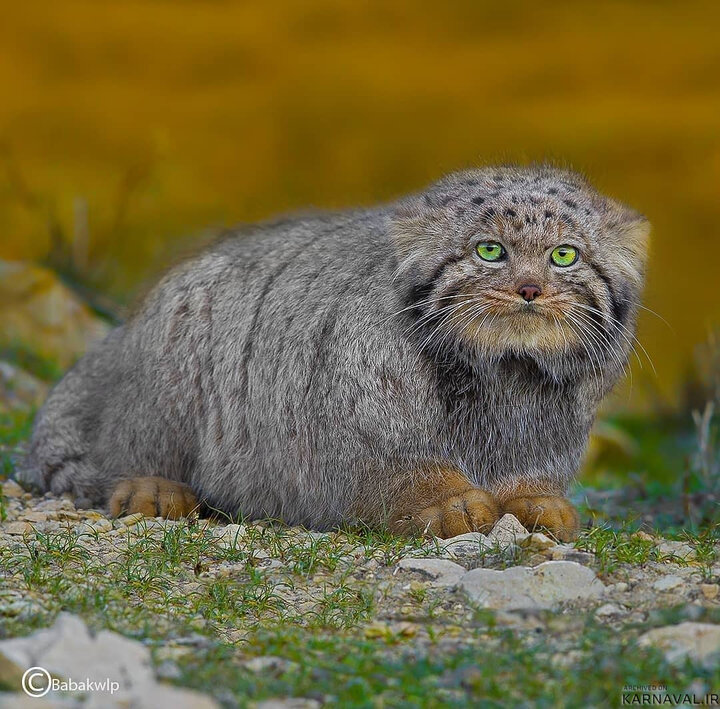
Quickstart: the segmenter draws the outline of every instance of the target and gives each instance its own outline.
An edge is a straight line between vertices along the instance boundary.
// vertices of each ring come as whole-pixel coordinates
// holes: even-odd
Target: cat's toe
[[[171,519],[177,519],[188,516],[198,508],[198,500],[190,488],[185,484],[155,476],[124,479],[119,482],[109,500],[109,510],[112,517],[136,513],[141,513],[147,516]]]
[[[498,518],[498,508],[495,499],[488,493],[480,489],[473,488],[460,495],[449,498],[442,504],[442,527],[438,536],[449,538],[472,531],[484,533],[489,532]]]
[[[580,527],[580,520],[578,512],[566,498],[552,495],[535,495],[531,496],[522,496],[503,501],[502,512],[513,514],[528,530],[533,531],[542,529],[548,531],[561,542],[573,541],[578,535]]]
[[[398,531],[426,534],[443,538],[449,538],[472,531],[487,533],[498,519],[498,506],[493,496],[481,489],[471,488],[463,493],[449,497],[438,504],[424,509],[401,519]]]

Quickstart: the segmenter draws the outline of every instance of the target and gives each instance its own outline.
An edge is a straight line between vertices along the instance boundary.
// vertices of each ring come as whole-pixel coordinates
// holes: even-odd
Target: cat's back
[[[228,230],[202,252],[178,265],[167,273],[150,293],[138,310],[146,311],[164,300],[171,306],[176,297],[194,291],[207,290],[217,295],[223,293],[244,302],[258,288],[262,293],[279,289],[285,291],[301,289],[320,272],[324,273],[323,281],[331,287],[334,280],[342,280],[343,274],[354,273],[358,277],[372,264],[391,261],[395,256],[387,233],[387,209],[373,209],[310,213]]]
[[[206,251],[205,257],[221,259],[229,266],[244,272],[262,276],[264,267],[273,272],[287,269],[294,273],[303,267],[314,268],[321,264],[331,263],[338,269],[344,270],[365,262],[387,257],[391,250],[390,238],[387,233],[388,210],[383,208],[327,212],[314,212],[269,222],[256,224],[228,232]]]
[[[323,326],[328,312],[337,309],[341,300],[354,296],[356,308],[375,309],[371,303],[382,299],[380,291],[390,288],[396,257],[387,231],[388,209],[371,209],[309,214],[229,231],[199,254],[170,270],[150,292],[136,312],[128,329],[131,337],[144,349],[194,353],[205,348],[221,348],[244,349],[246,356],[260,336],[276,344],[279,337],[286,341],[306,337],[314,328]]]

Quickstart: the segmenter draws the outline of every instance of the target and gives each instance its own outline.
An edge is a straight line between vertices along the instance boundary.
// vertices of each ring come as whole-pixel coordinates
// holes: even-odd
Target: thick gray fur
[[[82,504],[105,505],[118,479],[155,474],[189,484],[210,506],[253,518],[270,516],[320,529],[358,518],[377,524],[392,510],[394,498],[434,464],[453,463],[478,485],[495,492],[523,480],[546,480],[561,492],[578,469],[599,401],[622,373],[630,348],[642,281],[645,227],[640,216],[597,193],[577,174],[545,166],[477,169],[451,175],[424,192],[378,208],[309,216],[259,225],[224,238],[197,257],[176,267],[154,288],[134,316],[88,354],[56,386],[36,420],[24,478],[55,493],[72,492]],[[460,291],[474,293],[481,304],[487,287],[513,294],[518,280],[528,279],[550,284],[602,312],[579,336],[568,323],[563,347],[524,346],[514,335],[509,344],[498,343],[498,328],[515,328],[513,317],[495,319],[485,342],[478,315],[476,337],[470,337],[439,309]],[[547,249],[561,241],[581,244],[581,266],[562,271],[547,263]],[[490,237],[504,241],[511,255],[502,268],[492,268],[477,257],[475,242]]]

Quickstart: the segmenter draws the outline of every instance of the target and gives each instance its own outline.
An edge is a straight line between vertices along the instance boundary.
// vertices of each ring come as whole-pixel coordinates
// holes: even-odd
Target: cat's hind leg
[[[82,418],[86,407],[79,392],[80,388],[78,378],[72,371],[54,390],[36,418],[27,457],[20,464],[17,475],[19,480],[42,492],[50,492],[56,495],[70,493],[79,507],[84,508],[105,505],[108,479],[97,467],[93,461]]]

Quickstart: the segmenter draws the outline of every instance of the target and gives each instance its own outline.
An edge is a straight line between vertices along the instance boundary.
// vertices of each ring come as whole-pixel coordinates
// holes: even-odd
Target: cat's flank
[[[198,504],[251,518],[270,517],[319,529],[355,521],[451,536],[471,530],[487,530],[505,510],[514,513],[527,527],[544,526],[562,540],[575,536],[579,516],[563,496],[578,468],[599,401],[623,373],[632,344],[647,247],[648,224],[639,214],[599,194],[574,172],[539,166],[477,169],[450,175],[421,193],[378,208],[319,215],[263,224],[219,241],[200,256],[175,268],[155,287],[135,315],[86,356],[57,385],[36,420],[25,478],[55,493],[72,492],[82,505],[109,505],[111,512],[181,516]]]

